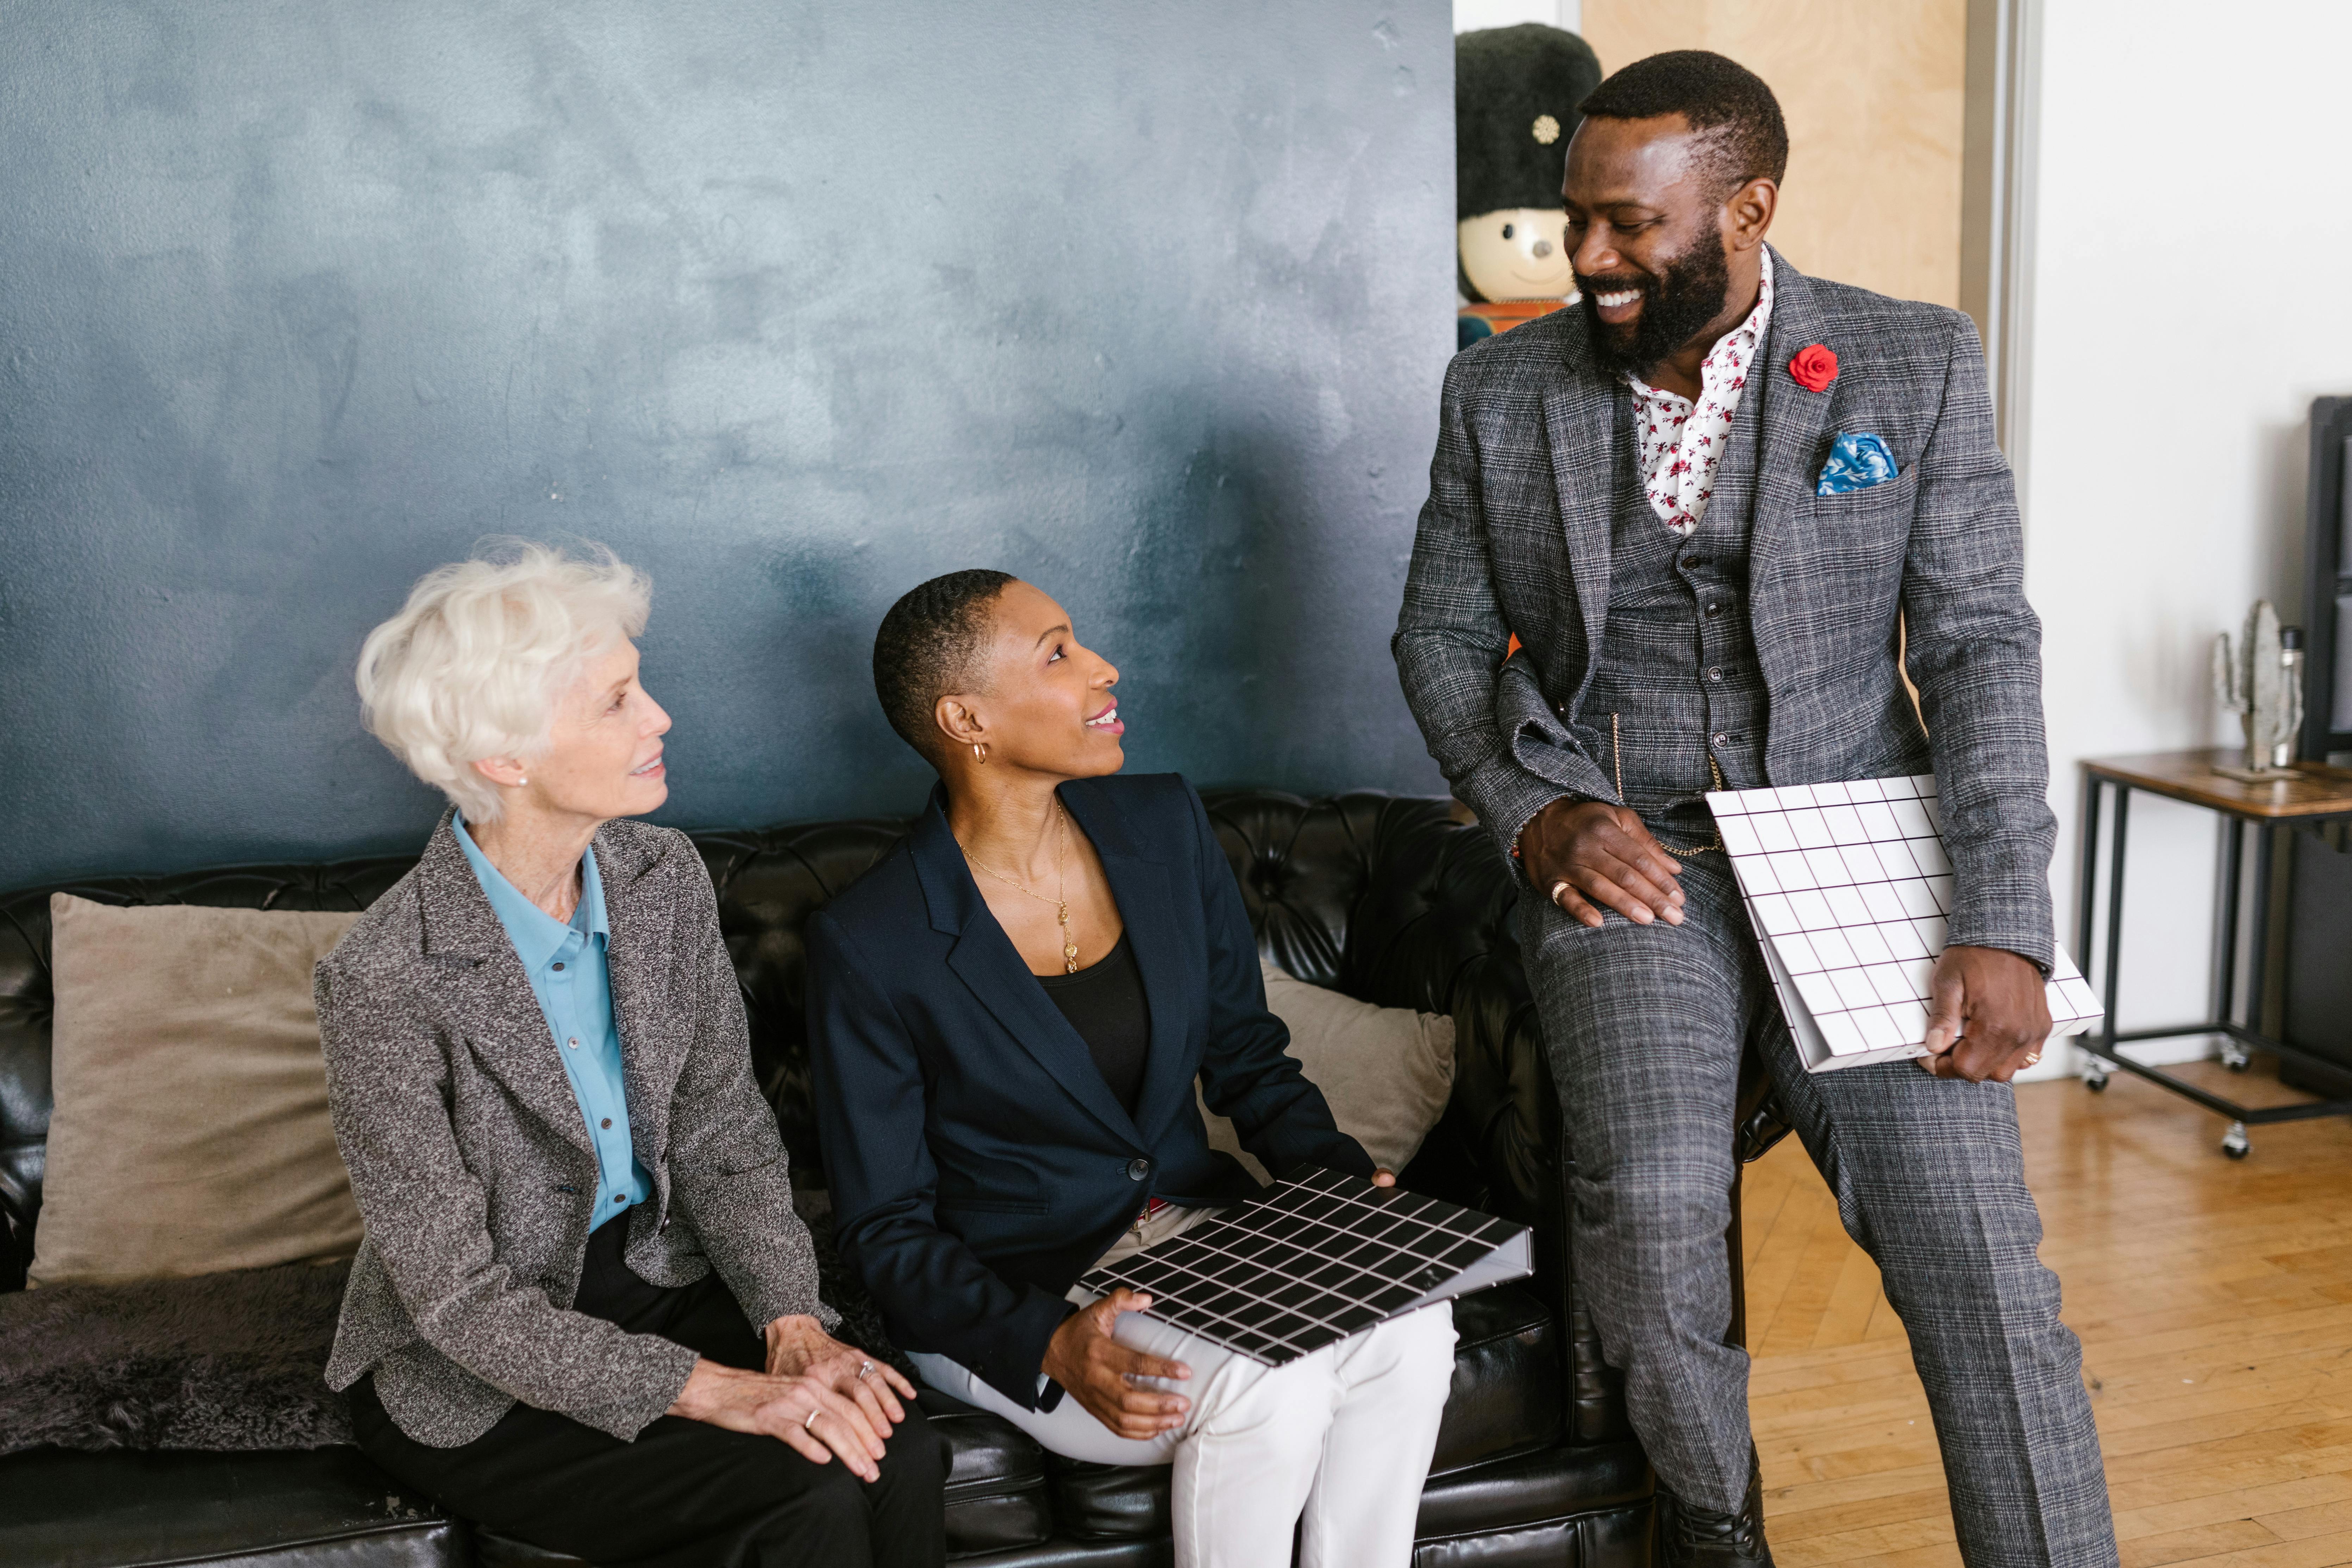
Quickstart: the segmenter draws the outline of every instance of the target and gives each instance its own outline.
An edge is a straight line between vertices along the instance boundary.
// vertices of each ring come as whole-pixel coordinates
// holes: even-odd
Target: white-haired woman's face
[[[518,789],[536,797],[536,804],[562,814],[603,819],[640,816],[660,807],[667,794],[662,739],[672,721],[638,682],[639,654],[633,643],[624,640],[586,662],[570,687],[558,698],[545,751],[520,767],[528,782]]]

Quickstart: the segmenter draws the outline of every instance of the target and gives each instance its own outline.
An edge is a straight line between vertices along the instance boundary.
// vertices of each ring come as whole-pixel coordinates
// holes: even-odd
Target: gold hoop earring
[[[984,763],[986,759],[986,749],[982,743],[975,742],[972,745],[972,752],[976,761]]]

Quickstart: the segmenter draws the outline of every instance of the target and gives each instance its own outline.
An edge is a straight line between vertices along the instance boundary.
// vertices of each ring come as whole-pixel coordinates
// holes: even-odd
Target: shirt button
[[[600,1125],[602,1129],[608,1130],[612,1127],[613,1123],[610,1118],[602,1119]]]
[[[614,1198],[614,1202],[617,1205],[625,1205],[626,1202],[625,1194],[616,1194]]]
[[[1143,1158],[1137,1158],[1129,1163],[1127,1168],[1127,1174],[1130,1180],[1139,1183],[1147,1179],[1150,1173],[1151,1165],[1150,1160]]]
[[[552,964],[552,969],[557,972],[562,972],[565,967],[564,963],[558,962]]]
[[[567,1040],[566,1044],[569,1048],[576,1049],[579,1046],[578,1038],[574,1037]]]

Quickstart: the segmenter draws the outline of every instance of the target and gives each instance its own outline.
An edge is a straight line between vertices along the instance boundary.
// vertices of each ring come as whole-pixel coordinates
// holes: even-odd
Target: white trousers
[[[926,1382],[949,1395],[1006,1418],[1055,1454],[1087,1462],[1136,1466],[1171,1464],[1174,1544],[1177,1568],[1290,1568],[1294,1525],[1303,1524],[1300,1568],[1405,1568],[1411,1559],[1416,1517],[1452,1376],[1455,1339],[1450,1303],[1441,1302],[1403,1315],[1281,1366],[1269,1367],[1142,1313],[1121,1313],[1114,1332],[1120,1343],[1188,1365],[1192,1379],[1160,1384],[1192,1401],[1182,1425],[1150,1441],[1118,1437],[1066,1394],[1052,1412],[1024,1410],[948,1357],[918,1352],[911,1356]]]

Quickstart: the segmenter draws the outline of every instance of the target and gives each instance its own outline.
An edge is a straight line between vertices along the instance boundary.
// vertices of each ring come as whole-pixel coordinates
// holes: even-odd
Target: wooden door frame
[[[2033,256],[2042,38],[2042,0],[1969,0],[1963,153],[1961,308],[1976,321],[1987,355],[2000,443],[2023,489],[2029,416]]]

